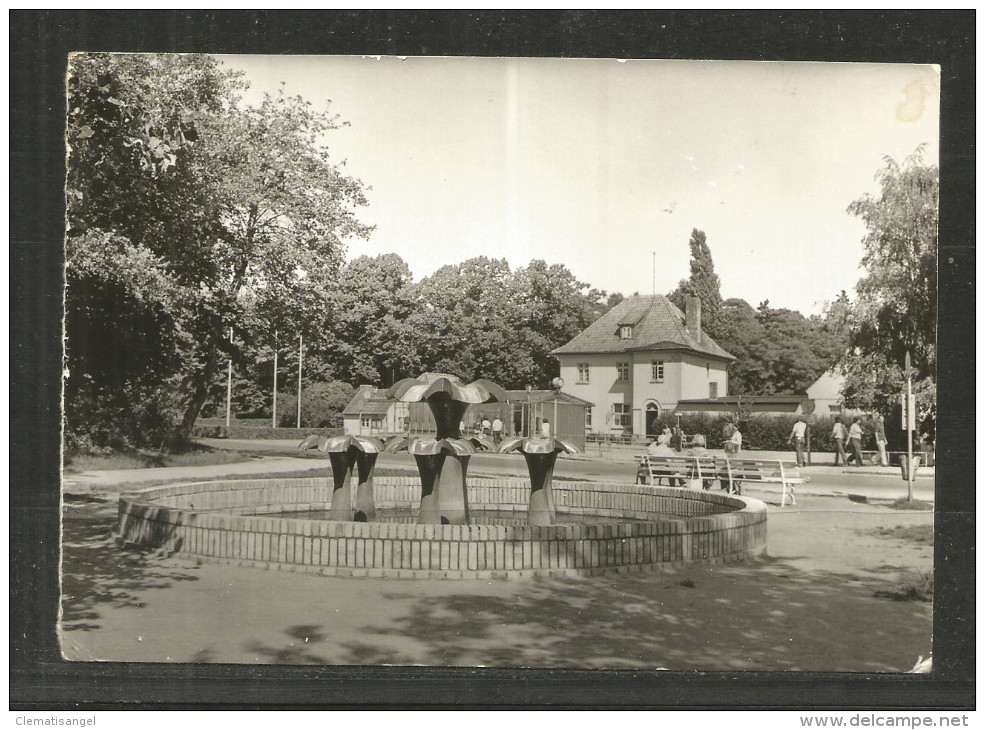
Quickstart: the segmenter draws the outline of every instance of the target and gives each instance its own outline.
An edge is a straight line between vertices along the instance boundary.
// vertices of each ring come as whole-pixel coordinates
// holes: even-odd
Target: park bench
[[[637,473],[637,483],[656,485],[662,480],[666,480],[670,486],[680,486],[677,481],[685,482],[696,479],[706,483],[716,477],[716,466],[714,457],[710,455],[706,456],[683,455],[679,456],[658,456],[644,455],[640,460]]]
[[[782,484],[781,507],[785,506],[788,495],[792,506],[796,504],[793,485],[806,483],[810,478],[800,476],[798,467],[795,462],[770,459],[750,459],[726,458],[719,460],[718,474],[723,481],[727,481],[729,493],[741,493],[741,484],[746,482],[753,483],[773,483]]]

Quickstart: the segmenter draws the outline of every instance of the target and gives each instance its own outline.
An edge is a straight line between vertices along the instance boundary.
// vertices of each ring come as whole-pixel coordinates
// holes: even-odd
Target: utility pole
[[[906,472],[908,493],[907,498],[908,502],[913,502],[913,480],[915,471],[912,452],[913,440],[913,430],[915,423],[914,404],[912,394],[910,354],[908,350],[905,355],[904,367],[906,378],[906,389],[903,410],[903,427],[906,433],[907,443],[907,467]]]
[[[226,410],[226,428],[229,429],[231,422],[231,398],[232,376],[232,355],[230,354],[228,363],[227,376],[227,387]],[[233,337],[233,329],[230,327],[229,334],[229,341],[232,345]]]
[[[277,338],[275,334],[273,369],[273,388],[272,425],[273,429],[277,427],[277,387],[278,365],[278,357]]]
[[[302,371],[303,349],[303,334],[299,334],[299,353],[298,376],[297,412],[297,428],[301,429],[301,407],[302,385]]]

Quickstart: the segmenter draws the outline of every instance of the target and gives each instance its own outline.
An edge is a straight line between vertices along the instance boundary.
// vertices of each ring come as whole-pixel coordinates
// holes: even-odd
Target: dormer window
[[[620,329],[620,338],[624,340],[633,339],[633,325],[622,325]]]

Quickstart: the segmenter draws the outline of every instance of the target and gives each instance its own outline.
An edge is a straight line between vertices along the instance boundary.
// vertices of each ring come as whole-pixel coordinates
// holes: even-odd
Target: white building
[[[559,359],[564,392],[594,404],[586,414],[586,427],[589,432],[642,436],[653,433],[651,423],[661,414],[675,410],[679,401],[723,397],[728,395],[726,367],[734,358],[702,331],[700,299],[689,296],[687,316],[662,295],[637,296],[623,300],[572,340],[551,353]]]

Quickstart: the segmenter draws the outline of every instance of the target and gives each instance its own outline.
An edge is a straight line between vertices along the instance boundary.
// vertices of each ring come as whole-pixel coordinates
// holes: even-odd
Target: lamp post
[[[272,404],[272,427],[277,428],[277,392],[278,358],[278,354],[276,338],[276,332],[275,334],[273,369],[273,381]]]
[[[913,487],[914,467],[912,451],[913,443],[913,430],[915,426],[915,405],[912,394],[911,371],[911,362],[909,350],[905,353],[904,368],[906,379],[906,388],[903,407],[903,428],[906,433],[907,445],[907,466],[906,470],[907,486],[907,502],[913,502]]]
[[[231,422],[231,400],[232,378],[232,354],[230,353],[227,372],[227,387],[226,410],[226,427],[228,432]],[[230,345],[232,345],[233,339],[233,329],[229,328],[229,339]]]
[[[551,381],[551,386],[554,391],[553,400],[553,418],[551,432],[553,438],[558,438],[557,422],[558,414],[558,395],[564,384],[562,377],[556,377]]]
[[[303,335],[299,335],[299,352],[298,375],[297,415],[297,428],[301,429],[301,409],[302,387],[302,372],[303,350]]]

